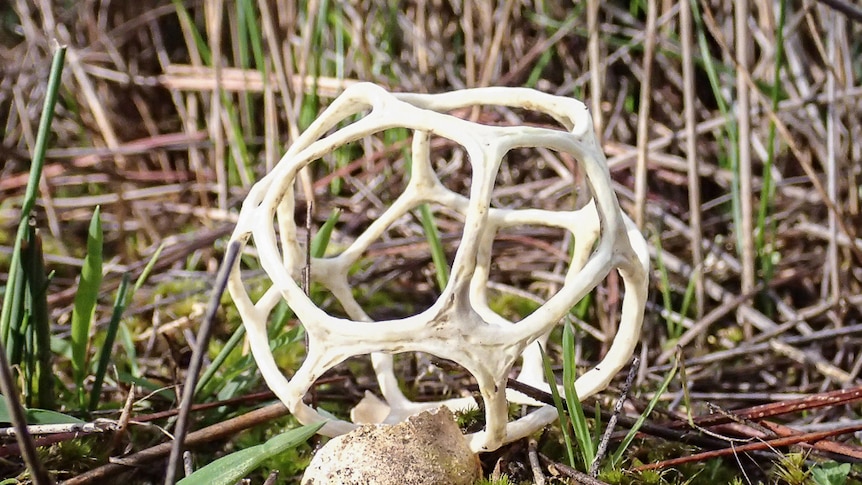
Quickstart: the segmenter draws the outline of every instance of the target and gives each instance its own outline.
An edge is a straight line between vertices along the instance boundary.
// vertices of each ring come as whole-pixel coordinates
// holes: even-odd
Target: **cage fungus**
[[[361,83],[348,87],[293,144],[271,172],[254,185],[243,204],[232,239],[246,246],[252,239],[256,256],[273,285],[254,302],[242,279],[239,262],[234,266],[228,287],[244,323],[253,355],[268,386],[302,424],[326,420],[319,433],[330,436],[346,433],[358,426],[307,405],[303,400],[313,384],[327,370],[353,356],[370,355],[379,386],[380,398],[369,396],[352,414],[354,421],[401,422],[413,414],[443,405],[457,411],[476,404],[471,397],[431,402],[412,402],[401,392],[393,364],[393,353],[422,352],[455,362],[474,375],[484,402],[485,429],[467,436],[472,451],[489,451],[537,431],[557,418],[557,411],[507,387],[507,380],[517,360],[522,359],[517,380],[547,391],[538,346],[553,328],[564,320],[569,310],[615,269],[625,284],[619,326],[608,351],[600,363],[577,378],[576,389],[581,400],[602,390],[629,360],[638,341],[647,292],[648,254],[645,239],[622,212],[612,186],[605,158],[595,137],[591,118],[583,102],[523,88],[477,88],[438,94],[390,93],[375,84]],[[307,296],[300,284],[301,270],[306,264],[306,251],[296,232],[294,186],[303,167],[346,144],[396,126],[412,133],[412,168],[405,190],[339,255],[311,259],[311,280],[327,288],[342,306],[348,318],[337,318],[326,313]],[[348,281],[348,272],[376,239],[400,217],[426,203],[443,206],[463,217],[464,224],[446,288],[429,308],[408,318],[373,321],[356,301]],[[487,292],[493,238],[502,229],[527,225],[556,227],[574,235],[574,250],[561,288],[539,308],[516,324],[490,309]],[[491,195],[502,160],[509,150],[535,146],[568,154],[577,161],[590,189],[591,201],[577,210],[559,211],[531,208],[510,209],[492,206]],[[307,331],[308,352],[300,368],[289,378],[277,364],[270,349],[267,324],[274,307],[283,299]],[[472,172],[468,196],[451,191],[440,180],[431,163],[430,136],[448,138],[466,151]],[[453,109],[486,105],[519,108],[543,113],[555,119],[566,130],[532,126],[489,126],[449,115]],[[528,404],[530,412],[510,422],[508,403]]]

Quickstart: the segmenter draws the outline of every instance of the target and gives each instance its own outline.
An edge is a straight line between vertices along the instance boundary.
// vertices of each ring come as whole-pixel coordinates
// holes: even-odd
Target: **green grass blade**
[[[129,285],[129,274],[125,273],[122,278],[115,300],[111,318],[107,329],[104,343],[101,350],[90,395],[89,410],[94,411],[97,407],[105,374],[113,352],[113,346],[118,330],[121,318],[126,308],[127,292]]]
[[[601,402],[596,402],[595,408],[594,419],[594,432],[592,438],[592,442],[596,445],[594,449],[599,450],[597,445],[600,441],[602,434],[602,430],[603,426],[602,421],[601,406]]]
[[[757,251],[762,279],[766,282],[771,281],[774,271],[774,264],[772,258],[773,251],[768,249],[767,245],[775,231],[775,226],[774,222],[767,227],[767,220],[772,208],[775,189],[774,182],[772,178],[772,170],[775,158],[776,144],[776,128],[774,120],[770,117],[766,145],[767,157],[764,163],[762,173],[762,186],[757,218],[757,230],[755,236],[755,246]],[[770,91],[770,103],[773,111],[777,113],[781,92],[780,85],[782,68],[784,64],[784,28],[786,21],[786,0],[780,0],[778,20],[776,27],[776,38],[775,65],[773,75],[773,84]]]
[[[337,208],[332,210],[330,215],[312,240],[310,251],[313,258],[322,258],[325,254],[326,248],[327,248],[333,231],[336,224],[339,220],[342,210]]]
[[[164,248],[164,243],[161,243],[152,256],[136,281],[134,286],[132,292],[128,294],[129,301],[134,295],[143,285],[148,278],[154,267],[160,255]],[[128,300],[125,304],[128,305]]]
[[[23,202],[21,222],[27,222],[31,210],[35,207],[39,182],[43,171],[45,155],[48,144],[57,96],[59,90],[66,48],[60,46],[54,55],[47,87],[46,97],[41,116],[34,148],[33,158],[27,186]]]
[[[41,178],[51,125],[53,120],[54,110],[61,81],[66,48],[61,46],[55,52],[48,81],[45,101],[41,115],[25,194],[22,204],[21,215],[13,249],[7,280],[8,287],[14,288],[19,277],[20,267],[21,248],[27,230],[30,213],[35,206],[39,182]],[[9,336],[13,310],[12,301],[14,292],[6,291],[4,294],[2,308],[0,312],[0,338],[3,344],[7,344]]]
[[[24,328],[26,324],[26,311],[25,307],[26,287],[26,278],[23,271],[20,253],[18,258],[13,258],[16,277],[12,279],[13,271],[10,266],[10,278],[7,284],[6,294],[9,298],[8,302],[4,302],[4,310],[9,307],[9,326],[5,336],[7,353],[7,357],[11,365],[17,366],[22,362],[25,344]]]
[[[245,327],[240,325],[234,332],[216,357],[208,367],[200,379],[196,386],[195,394],[201,392],[221,367],[229,355],[237,346],[242,340],[242,338],[245,334]]]
[[[200,54],[201,59],[205,65],[212,65],[211,53],[208,46],[200,32],[196,27],[195,22],[188,10],[186,9],[182,0],[171,0],[177,12],[177,16],[183,24],[188,26],[193,38],[195,44]]]
[[[179,481],[177,485],[233,485],[259,466],[266,460],[278,454],[301,445],[325,424],[321,422],[294,429],[274,437],[262,444],[244,449],[221,458],[201,468],[185,478]]]
[[[82,409],[85,405],[85,393],[83,383],[87,370],[87,360],[90,327],[94,316],[100,287],[102,279],[102,242],[103,237],[100,216],[100,207],[96,206],[88,231],[87,246],[87,252],[81,272],[78,289],[75,296],[71,324],[72,358],[73,376],[78,389],[79,403]]]
[[[51,480],[38,457],[32,440],[27,431],[15,384],[14,377],[6,359],[4,344],[10,333],[13,311],[22,307],[13,304],[14,291],[8,291],[9,286],[14,289],[23,277],[21,273],[21,250],[28,228],[30,213],[35,206],[38,187],[44,164],[44,158],[58,92],[62,77],[63,62],[65,57],[65,48],[58,46],[54,54],[46,92],[46,97],[39,125],[29,176],[18,227],[15,239],[7,282],[7,290],[4,294],[2,307],[0,311],[0,365],[0,389],[4,394],[5,403],[12,412],[12,423],[17,432],[17,439],[22,455],[34,482],[48,484]]]
[[[120,344],[122,345],[126,355],[130,374],[140,378],[141,375],[140,369],[137,361],[137,356],[134,339],[131,332],[126,324],[121,321],[119,328],[119,334]]]
[[[567,453],[569,464],[572,468],[576,468],[571,436],[569,432],[569,427],[563,402],[556,384],[556,379],[551,368],[550,363],[542,347],[540,345],[540,353],[541,353],[545,377],[549,385],[553,400],[558,413],[560,427],[563,437]]]
[[[240,0],[239,5],[244,14],[247,25],[247,29],[255,65],[260,69],[262,73],[265,73],[267,64],[264,54],[263,45],[263,38],[259,22],[251,0]],[[264,84],[269,82],[267,77],[264,77]]]
[[[250,37],[249,26],[255,24],[254,15],[254,11],[248,0],[238,0],[235,5],[236,19],[236,38],[235,42],[237,58],[236,61],[239,67],[243,69],[249,69],[252,64],[251,58]],[[252,121],[254,119],[254,108],[251,93],[247,91],[239,91],[238,95],[240,103],[240,115],[244,133],[247,137],[252,138],[256,136],[257,128]],[[248,18],[250,15],[252,19]]]
[[[419,206],[421,222],[429,244],[432,260],[435,267],[435,273],[439,288],[442,292],[447,285],[450,273],[448,263],[437,226],[432,212],[428,204],[422,204]]]
[[[72,416],[49,410],[33,408],[25,409],[26,422],[30,425],[64,424],[77,423],[85,422]],[[0,395],[0,423],[7,423],[11,422],[12,417],[4,399]]]
[[[690,276],[683,298],[679,314],[683,316],[686,316],[691,305],[694,299],[695,283],[702,268],[699,267],[694,269],[694,270]],[[682,333],[681,322],[678,326],[680,334]]]
[[[227,115],[227,119],[229,122],[227,131],[229,136],[228,142],[230,145],[230,158],[233,162],[229,168],[235,172],[240,181],[249,181],[253,176],[253,172],[248,163],[251,158],[242,128],[238,111],[231,97],[222,90],[221,94],[223,106]]]
[[[51,334],[47,295],[48,278],[46,278],[41,238],[35,228],[31,226],[28,244],[25,253],[28,303],[30,317],[28,331],[32,335],[28,339],[33,345],[30,352],[34,365],[25,371],[29,378],[30,388],[27,396],[28,404],[48,409],[55,409],[54,382],[54,377],[52,369],[52,353],[50,347]]]
[[[628,432],[616,450],[611,456],[611,467],[616,468],[621,462],[623,455],[652,411],[658,403],[661,397],[666,391],[670,383],[676,374],[678,367],[678,362],[677,360],[666,376],[661,385],[635,423]]]
[[[441,291],[443,291],[448,282],[450,271],[443,246],[439,231],[429,204],[419,204],[420,220],[429,245],[432,261],[435,267],[435,274],[438,285]],[[384,134],[384,139],[387,145],[391,145],[407,138],[407,132],[400,130],[390,130]],[[412,173],[412,156],[409,150],[405,147],[401,152],[404,157],[408,174]]]
[[[136,376],[140,376],[140,373],[137,361],[134,340],[127,326],[121,320],[118,325],[118,330],[120,342],[124,349],[127,357],[127,361],[131,373]],[[132,291],[127,293],[123,306],[127,307],[130,305],[133,297],[146,281],[151,273],[163,250],[165,245],[161,243],[152,256],[136,281]]]
[[[575,385],[576,375],[576,367],[574,345],[574,332],[570,323],[566,321],[563,331],[563,382],[566,404],[574,431],[575,438],[579,447],[585,470],[589,470],[595,456],[595,447]]]
[[[722,84],[719,78],[718,70],[713,60],[710,49],[697,0],[690,0],[692,8],[692,17],[695,23],[699,48],[702,56],[703,66],[708,78],[713,95],[722,117],[727,120],[725,127],[725,133],[730,145],[728,152],[730,160],[730,167],[733,177],[731,185],[732,205],[732,212],[734,225],[737,229],[741,227],[742,215],[741,209],[738,152],[739,148],[738,137],[738,130],[735,116],[730,111],[722,94]],[[737,248],[740,253],[743,247],[742,231],[737,230]]]
[[[664,308],[669,310],[673,308],[670,283],[667,269],[664,264],[662,256],[663,250],[660,237],[656,234],[653,238],[653,242],[656,249],[656,265],[660,277],[662,301]],[[673,340],[679,338],[682,330],[681,325],[675,321],[673,316],[668,312],[666,319],[666,326],[668,338]],[[693,277],[690,281],[694,281]]]

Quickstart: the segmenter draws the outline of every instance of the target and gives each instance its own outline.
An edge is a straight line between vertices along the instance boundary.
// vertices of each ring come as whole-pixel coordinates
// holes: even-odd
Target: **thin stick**
[[[218,207],[223,210],[228,210],[228,184],[225,135],[222,127],[221,50],[221,36],[223,16],[223,0],[210,0],[205,3],[206,23],[206,30],[211,43],[212,63],[214,68],[216,88],[211,92],[210,100],[211,106],[209,125],[210,136],[214,143],[214,159],[217,185]]]
[[[853,425],[834,430],[806,433],[762,441],[694,454],[687,456],[639,466],[631,470],[636,471],[666,468],[689,462],[699,462],[718,457],[762,450],[772,450],[776,448],[792,446],[801,443],[814,443],[835,436],[854,433],[862,429],[862,425]]]
[[[741,237],[742,282],[741,287],[743,293],[749,293],[755,286],[755,254],[753,231],[753,218],[754,212],[753,201],[751,155],[750,91],[746,80],[748,73],[748,52],[750,41],[748,34],[747,24],[749,13],[749,0],[735,0],[735,46],[737,62],[736,67],[737,71],[738,125],[739,131],[738,141],[739,158],[739,190],[741,217],[740,222],[742,226],[739,230]],[[746,323],[743,328],[747,338],[752,336],[752,324]]]
[[[640,90],[640,101],[637,126],[637,143],[638,147],[635,180],[635,222],[640,229],[644,228],[647,181],[647,155],[649,139],[649,126],[652,96],[652,71],[655,52],[657,13],[658,8],[656,0],[647,0],[647,21],[644,48],[643,71]]]
[[[828,29],[827,36],[827,44],[829,63],[834,68],[826,69],[826,89],[828,98],[826,124],[826,144],[827,152],[826,156],[827,186],[828,196],[833,202],[838,203],[838,179],[836,157],[836,151],[840,142],[837,126],[840,121],[835,101],[836,81],[835,69],[837,62],[837,42],[843,30],[845,20],[833,11],[830,15],[834,28]],[[837,213],[831,210],[828,214],[828,231],[829,236],[828,255],[829,287],[830,301],[838,303],[841,292],[839,267]]]
[[[90,113],[106,145],[112,150],[117,150],[120,145],[116,132],[112,124],[108,113],[92,81],[84,68],[84,64],[77,50],[73,48],[68,50],[69,66],[77,83],[77,91],[83,98],[90,109]],[[69,44],[73,44],[72,36],[65,25],[61,23],[56,28],[61,41]],[[125,168],[125,158],[121,155],[115,155],[115,162],[117,166]],[[40,8],[43,12],[51,6]]]
[[[276,484],[278,480],[279,472],[278,470],[272,470],[267,478],[263,484],[264,485],[274,485]]]
[[[192,405],[196,386],[212,330],[214,326],[216,313],[220,305],[221,297],[225,290],[229,275],[239,254],[240,243],[236,241],[229,245],[217,277],[206,312],[197,336],[197,340],[189,366],[185,383],[169,461],[166,469],[165,485],[175,485],[176,470],[183,452],[184,440],[188,430],[189,420],[189,415]]]
[[[826,5],[835,10],[840,12],[845,16],[858,23],[862,23],[862,9],[851,2],[847,2],[843,0],[817,0],[817,1]]]
[[[186,476],[190,476],[194,471],[194,460],[192,455],[190,451],[187,450],[183,452],[183,465]]]
[[[573,479],[576,483],[584,485],[608,485],[607,483],[592,477],[564,464],[555,461],[540,453],[539,456],[546,464],[546,465],[554,467],[562,475]]]
[[[311,237],[312,229],[313,201],[309,200],[306,207],[306,264],[302,271],[303,285],[306,296],[310,296],[311,276],[311,262],[312,256],[311,252],[312,236]],[[308,344],[307,339],[305,344]]]
[[[273,65],[276,78],[276,82],[283,106],[286,113],[285,119],[288,127],[288,135],[290,140],[295,140],[299,135],[299,129],[296,122],[298,116],[294,114],[297,110],[295,109],[291,96],[291,84],[288,79],[287,69],[284,62],[282,55],[271,55],[269,57]],[[281,52],[280,37],[275,28],[275,22],[268,2],[264,0],[259,0],[257,3],[260,10],[261,21],[268,51],[272,53],[277,53]]]
[[[133,405],[135,401],[135,390],[134,386],[131,386],[120,416],[117,422],[116,430],[112,439],[110,449],[115,450],[120,443],[121,439],[129,424],[132,414]]]
[[[658,437],[690,444],[701,447],[718,449],[726,446],[726,442],[712,437],[699,435],[680,430],[644,422],[640,428],[641,432]],[[553,398],[550,393],[538,389],[510,378],[507,382],[508,388],[515,390],[546,404],[553,406]],[[636,426],[637,419],[623,415],[619,415],[618,422],[628,427]],[[592,415],[596,413],[596,407],[582,403],[585,414]],[[602,419],[610,419],[609,413],[601,412]]]
[[[289,411],[280,402],[244,414],[240,416],[213,425],[188,434],[186,443],[189,447],[226,438],[252,426],[266,422],[286,415]],[[104,481],[109,477],[125,471],[129,471],[131,467],[144,465],[162,457],[170,452],[175,441],[163,443],[122,458],[75,477],[64,482],[64,485],[79,485],[91,483],[111,483]]]
[[[696,149],[697,136],[696,129],[694,84],[695,80],[692,47],[693,43],[692,20],[691,6],[688,0],[681,0],[680,9],[680,18],[684,91],[684,109],[686,140],[686,156],[688,168],[689,210],[689,222],[691,229],[691,245],[692,256],[691,266],[695,269],[691,276],[695,279],[695,296],[696,318],[701,319],[704,314],[704,302],[705,294],[703,274],[701,270],[703,263],[702,219],[701,208],[700,178]]]
[[[831,363],[823,357],[813,352],[805,352],[776,338],[769,340],[768,344],[773,351],[803,365],[810,365],[816,368],[821,374],[830,379],[846,385],[852,384],[853,380],[852,376],[847,372]]]
[[[489,85],[494,71],[494,67],[498,59],[503,39],[508,37],[511,32],[508,26],[514,4],[514,0],[507,0],[503,7],[502,20],[497,24],[489,52],[486,57],[486,61],[482,68],[479,83],[479,87],[485,87]]]
[[[607,451],[610,439],[620,415],[624,404],[627,399],[630,390],[634,379],[637,375],[640,363],[639,357],[634,357],[625,382],[614,408],[613,412],[600,442],[594,459],[589,471],[590,476],[596,478],[598,475],[600,463]]]
[[[599,40],[598,12],[600,3],[599,0],[588,0],[587,5],[588,49],[590,77],[591,114],[593,119],[594,129],[599,138],[599,144],[601,145],[603,141],[603,118],[601,108],[601,96],[603,85]]]
[[[528,453],[530,468],[531,468],[535,485],[545,485],[546,482],[544,474],[541,468],[537,450],[537,441],[533,438],[528,438]]]
[[[46,435],[64,433],[80,433],[84,434],[99,433],[118,430],[118,426],[116,422],[111,420],[97,420],[93,422],[60,424],[50,424],[25,426],[28,435]],[[19,436],[19,430],[16,426],[7,428],[0,428],[0,436]]]
[[[464,10],[460,20],[461,26],[465,39],[465,65],[466,87],[471,88],[476,87],[476,81],[477,77],[475,55],[475,41],[473,25],[473,2],[464,2]]]

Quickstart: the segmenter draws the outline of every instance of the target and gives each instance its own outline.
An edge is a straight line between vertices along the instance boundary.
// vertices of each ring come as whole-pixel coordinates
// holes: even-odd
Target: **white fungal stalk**
[[[506,387],[514,362],[523,356],[519,381],[546,390],[537,343],[559,324],[574,305],[598,285],[613,270],[619,271],[625,286],[619,329],[603,361],[576,379],[576,389],[581,400],[604,389],[632,355],[639,336],[647,291],[648,254],[645,240],[621,210],[613,190],[605,158],[594,136],[592,121],[584,103],[523,88],[479,88],[440,94],[392,94],[373,84],[361,83],[349,87],[294,143],[274,169],[252,188],[242,207],[232,239],[245,245],[252,237],[260,263],[273,284],[256,303],[247,293],[237,261],[228,287],[242,317],[253,354],[268,385],[302,424],[325,420],[321,433],[332,437],[358,426],[323,414],[303,402],[303,398],[321,374],[349,357],[371,354],[383,401],[368,396],[352,414],[354,421],[397,422],[417,412],[442,405],[458,410],[476,405],[470,397],[430,403],[414,403],[401,394],[393,368],[393,353],[423,352],[458,363],[476,378],[484,403],[486,428],[467,437],[473,451],[488,451],[533,433],[556,419],[556,411]],[[298,283],[306,256],[296,236],[294,185],[301,168],[350,142],[395,126],[412,130],[412,169],[406,190],[357,239],[337,256],[311,259],[311,279],[329,289],[345,310],[348,319],[331,317],[309,299]],[[464,227],[445,290],[429,309],[408,318],[373,322],[358,304],[348,283],[348,270],[358,262],[363,252],[402,216],[428,202],[462,214]],[[516,324],[491,310],[486,297],[493,240],[500,229],[525,225],[559,227],[574,234],[575,248],[562,288],[537,310]],[[576,158],[591,190],[592,201],[581,209],[570,211],[492,208],[491,195],[502,157],[511,150],[526,147],[547,148]],[[273,309],[283,299],[303,324],[308,337],[307,355],[301,367],[288,379],[270,352],[267,323]],[[465,149],[473,174],[468,198],[443,186],[432,168],[429,143],[431,135],[450,139]],[[489,126],[460,119],[445,112],[476,105],[492,105],[522,108],[550,115],[568,131],[528,126]],[[536,406],[527,416],[508,422],[508,401]],[[359,120],[338,129],[339,124],[367,111]]]

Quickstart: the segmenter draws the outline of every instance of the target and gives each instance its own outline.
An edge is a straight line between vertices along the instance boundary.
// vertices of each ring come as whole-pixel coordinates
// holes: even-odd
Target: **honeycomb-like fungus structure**
[[[303,400],[320,375],[352,356],[370,355],[383,400],[369,395],[352,413],[354,422],[399,422],[416,413],[443,405],[459,411],[477,404],[469,397],[433,402],[412,402],[400,391],[392,355],[405,352],[424,352],[459,364],[474,376],[484,401],[485,429],[466,436],[473,451],[489,451],[537,431],[557,418],[557,411],[507,387],[507,381],[518,358],[522,361],[517,380],[547,391],[538,344],[566,317],[571,308],[616,269],[625,285],[618,330],[603,360],[576,380],[577,395],[583,399],[604,389],[631,357],[639,337],[647,293],[648,253],[644,238],[619,208],[604,156],[594,134],[592,120],[583,102],[523,88],[478,88],[439,94],[393,94],[374,84],[360,83],[347,88],[291,146],[275,168],[254,186],[244,202],[232,240],[246,246],[252,237],[258,260],[273,284],[257,301],[253,301],[242,279],[239,260],[232,270],[228,288],[243,319],[252,353],[267,384],[301,423],[327,421],[319,433],[334,437],[358,426],[307,405]],[[327,288],[339,302],[348,318],[337,318],[320,309],[306,294],[299,283],[307,252],[297,237],[294,187],[301,169],[340,147],[378,132],[399,127],[412,131],[412,167],[405,190],[348,247],[335,256],[311,258],[311,280]],[[403,319],[373,321],[359,305],[348,282],[348,272],[393,223],[422,204],[436,204],[462,216],[464,224],[448,282],[438,299],[427,310]],[[573,234],[574,250],[560,290],[532,313],[516,324],[490,309],[487,294],[494,238],[503,229],[529,225],[557,228]],[[592,199],[580,209],[570,211],[494,208],[490,200],[502,159],[509,151],[526,147],[545,148],[574,157],[586,179]],[[307,331],[307,354],[300,368],[288,379],[271,352],[266,325],[275,306],[284,300]],[[472,172],[468,197],[444,187],[431,164],[430,136],[451,140],[466,152]],[[566,130],[532,126],[491,126],[462,119],[447,113],[466,107],[487,105],[526,109],[551,116]],[[528,405],[529,413],[510,422],[507,409],[510,402]]]

